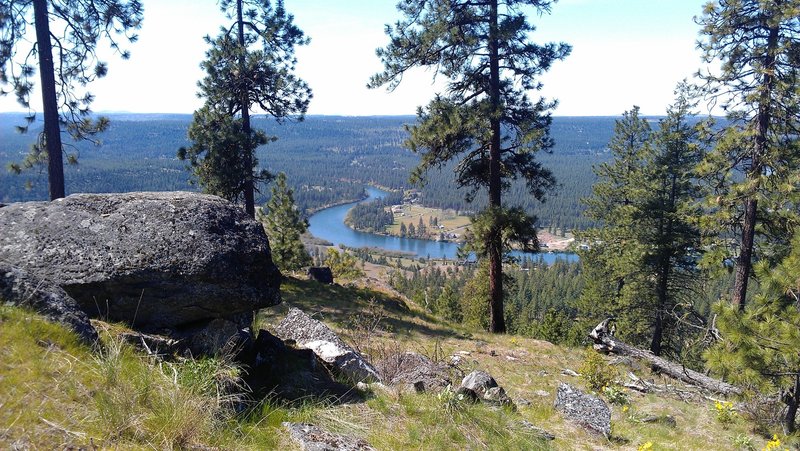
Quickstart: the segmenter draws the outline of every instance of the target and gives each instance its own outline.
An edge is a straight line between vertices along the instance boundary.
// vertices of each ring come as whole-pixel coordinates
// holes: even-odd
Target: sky
[[[550,14],[540,16],[530,10],[529,21],[538,28],[530,37],[533,42],[567,42],[574,48],[566,60],[558,62],[541,79],[545,87],[539,95],[560,101],[555,116],[616,116],[638,104],[645,115],[662,115],[674,98],[673,89],[679,81],[691,77],[701,66],[700,55],[696,48],[699,28],[692,19],[701,13],[705,0],[561,0],[554,5]],[[427,102],[442,88],[441,80],[434,83],[432,71],[419,69],[405,77],[400,87],[391,93],[383,89],[366,89],[368,78],[382,68],[374,50],[387,44],[384,26],[399,19],[394,0],[285,0],[286,9],[295,16],[295,22],[311,40],[310,44],[297,49],[297,74],[309,84],[314,94],[307,114],[356,116],[367,115],[410,115]],[[203,104],[197,96],[197,81],[204,77],[199,65],[208,49],[202,37],[216,34],[226,21],[215,0],[144,0],[144,20],[137,43],[129,46],[132,58],[123,61],[102,46],[101,56],[109,65],[108,76],[92,83],[89,90],[97,97],[91,108],[99,112],[169,113],[191,113]],[[12,96],[0,97],[0,111],[21,111]]]

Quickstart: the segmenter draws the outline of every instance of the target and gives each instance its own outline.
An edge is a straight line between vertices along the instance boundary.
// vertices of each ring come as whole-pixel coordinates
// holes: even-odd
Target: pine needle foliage
[[[703,224],[710,236],[717,237],[708,245],[714,249],[705,260],[709,265],[732,260],[735,264],[735,277],[731,301],[741,309],[745,307],[748,282],[752,276],[752,264],[766,257],[776,264],[785,253],[787,241],[791,235],[787,226],[798,221],[790,205],[796,206],[797,174],[800,163],[800,92],[797,85],[800,72],[800,6],[799,0],[728,0],[708,2],[698,22],[702,29],[698,44],[707,63],[719,61],[718,69],[699,73],[705,98],[712,105],[720,104],[727,115],[728,125],[716,134],[716,144],[700,166],[699,174],[713,190],[707,200],[706,220]]]
[[[784,417],[784,431],[791,434],[796,428],[796,414],[800,399],[800,327],[800,232],[792,239],[792,252],[781,262],[772,268],[764,261],[755,264],[762,290],[744,311],[723,301],[717,305],[718,325],[724,339],[706,352],[706,357],[709,367],[735,382],[769,395],[778,394],[787,407]]]
[[[557,103],[543,99],[531,100],[527,93],[541,89],[539,76],[570,53],[570,46],[563,43],[533,44],[528,37],[536,28],[528,22],[524,9],[529,7],[539,14],[548,13],[553,2],[544,0],[469,0],[403,0],[397,5],[404,18],[386,29],[391,43],[376,52],[384,64],[384,71],[372,77],[368,86],[374,88],[386,85],[391,90],[397,87],[408,70],[415,67],[429,67],[448,81],[444,92],[436,95],[427,107],[418,109],[416,125],[408,127],[410,136],[405,145],[413,151],[421,153],[421,162],[412,174],[412,181],[422,182],[429,169],[440,169],[455,159],[455,179],[459,187],[466,188],[466,197],[469,202],[480,192],[488,192],[489,207],[478,219],[488,225],[477,237],[489,261],[490,303],[490,331],[506,332],[503,310],[502,264],[504,236],[523,239],[522,243],[534,247],[536,243],[527,241],[534,233],[520,231],[531,227],[535,219],[520,216],[521,210],[509,209],[502,203],[502,194],[514,179],[524,179],[531,195],[540,200],[555,184],[552,174],[535,159],[536,152],[549,150],[554,145],[549,134],[550,113]]]
[[[670,109],[666,118],[660,121],[658,130],[652,131],[646,119],[640,117],[638,106],[627,112],[616,124],[614,137],[609,145],[615,159],[596,168],[599,181],[594,187],[592,197],[586,200],[588,216],[603,225],[580,234],[582,240],[591,247],[581,253],[586,271],[587,285],[580,302],[582,311],[589,314],[593,323],[611,315],[616,318],[621,335],[636,343],[648,343],[653,354],[660,355],[665,344],[676,351],[682,348],[684,336],[678,333],[679,320],[694,314],[693,302],[700,234],[693,221],[698,215],[695,200],[699,195],[694,179],[694,169],[702,154],[702,147],[698,139],[700,128],[686,123],[692,106],[682,85],[675,104]]]
[[[312,264],[311,258],[300,238],[302,234],[306,232],[308,225],[306,220],[302,218],[295,204],[293,196],[293,190],[287,186],[285,173],[281,172],[277,176],[272,189],[272,196],[265,206],[257,215],[262,224],[269,239],[273,262],[283,271],[293,271]]]
[[[95,97],[85,89],[88,84],[107,75],[109,66],[97,56],[97,47],[101,41],[107,41],[113,52],[125,59],[131,54],[122,48],[123,42],[134,43],[139,38],[135,32],[141,27],[143,12],[141,2],[137,0],[109,0],[100,2],[89,0],[36,0],[28,1],[0,0],[0,95],[14,94],[18,103],[28,111],[24,119],[26,124],[17,127],[18,132],[25,133],[38,116],[31,105],[31,96],[34,90],[37,67],[40,76],[44,122],[44,128],[22,162],[10,164],[9,169],[16,173],[47,163],[51,200],[65,196],[61,132],[66,131],[74,140],[87,140],[100,144],[93,136],[108,128],[109,122],[106,117],[92,118],[90,107]],[[67,154],[68,163],[77,163],[77,153]],[[32,41],[28,40],[30,26],[34,28],[36,38]]]
[[[258,147],[276,139],[252,128],[250,122],[251,111],[260,111],[276,119],[279,123],[291,119],[302,120],[311,98],[311,90],[305,82],[294,74],[296,60],[294,54],[294,47],[307,44],[308,40],[293,22],[293,16],[286,11],[282,0],[273,3],[269,0],[225,0],[220,3],[221,11],[234,22],[230,28],[223,28],[216,38],[206,37],[206,42],[210,47],[201,66],[206,71],[206,77],[198,83],[200,89],[199,96],[205,99],[205,105],[195,113],[189,136],[193,143],[190,147],[179,149],[178,158],[190,161],[190,167],[205,191],[220,195],[232,201],[243,201],[248,214],[255,217],[255,193],[259,185],[272,179],[266,170],[259,170],[255,152]]]

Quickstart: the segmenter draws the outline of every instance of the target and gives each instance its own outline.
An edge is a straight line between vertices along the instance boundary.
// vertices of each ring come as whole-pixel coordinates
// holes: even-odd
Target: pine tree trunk
[[[500,132],[501,134],[499,113],[500,107],[500,85],[498,45],[498,9],[497,0],[492,0],[490,12],[489,51],[490,74],[489,95],[492,108],[490,122],[492,135],[489,152],[489,208],[497,212],[501,207],[501,197]],[[498,217],[493,214],[488,241],[490,292],[490,332],[497,333],[504,333],[506,329],[504,318],[503,282],[502,278],[502,232]]]
[[[33,0],[34,17],[37,40],[37,53],[38,53],[44,115],[44,141],[48,159],[48,176],[50,200],[61,198],[65,197],[65,187],[61,138],[60,133],[59,115],[56,91],[55,72],[52,53],[52,46],[50,38],[49,21],[46,0]]]
[[[740,312],[744,310],[746,302],[746,294],[750,275],[752,267],[752,254],[754,241],[756,221],[757,199],[749,198],[744,200],[744,215],[742,228],[740,253],[736,261],[734,285],[732,299],[732,303],[739,308]]]
[[[768,27],[769,34],[767,38],[766,53],[764,60],[763,79],[759,102],[756,127],[757,131],[753,150],[751,166],[747,175],[751,180],[761,176],[763,169],[761,158],[767,154],[769,127],[772,115],[771,104],[775,80],[776,53],[778,45],[779,29],[775,27]],[[740,254],[737,258],[732,302],[742,312],[746,303],[746,294],[749,278],[752,268],[752,257],[757,217],[757,201],[754,194],[744,200],[744,215],[742,229]]]
[[[251,125],[249,111],[249,96],[247,91],[247,87],[244,87],[240,97],[242,121],[242,131],[248,139],[247,149],[243,149],[244,153],[244,164],[246,171],[243,187],[246,213],[253,218],[255,218],[253,170],[252,165],[253,151],[250,147],[249,140],[251,136]],[[240,58],[240,66],[243,70],[245,63],[245,52],[244,25],[242,7],[242,0],[237,0],[238,43],[242,50],[242,55]]]
[[[668,265],[661,262],[659,271],[657,293],[657,300],[658,304],[656,308],[654,323],[654,330],[650,346],[650,350],[655,356],[660,356],[662,351],[662,346],[664,327],[664,314],[667,303]]]
[[[783,428],[786,435],[789,435],[794,433],[796,429],[796,416],[800,402],[800,374],[795,377],[795,384],[792,390],[783,398],[788,407],[785,415]]]

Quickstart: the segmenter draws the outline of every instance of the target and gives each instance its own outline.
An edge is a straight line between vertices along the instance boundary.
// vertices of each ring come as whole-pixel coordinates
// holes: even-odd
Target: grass
[[[0,305],[0,449],[19,447],[50,449],[82,446],[119,449],[213,447],[224,449],[297,449],[281,426],[282,421],[310,422],[334,432],[361,436],[378,449],[633,449],[650,442],[655,449],[734,449],[746,442],[761,450],[767,440],[752,433],[753,425],[737,415],[729,425],[718,422],[712,401],[688,401],[623,389],[630,402],[627,407],[612,404],[612,440],[592,434],[564,420],[552,405],[560,380],[587,389],[582,379],[561,375],[562,368],[580,369],[589,350],[565,348],[529,338],[482,333],[443,321],[388,294],[359,287],[330,286],[289,278],[282,288],[285,304],[259,313],[256,326],[266,327],[280,320],[290,306],[297,306],[324,321],[359,348],[374,354],[381,350],[416,351],[446,362],[456,352],[463,357],[458,369],[464,373],[477,369],[487,370],[519,405],[517,410],[467,403],[446,395],[409,393],[397,388],[373,388],[362,402],[346,404],[308,400],[287,404],[266,398],[242,414],[234,413],[226,387],[237,382],[240,369],[225,359],[184,360],[168,363],[151,360],[114,337],[125,326],[98,323],[105,346],[99,354],[82,345],[72,333],[25,310]],[[372,311],[384,315],[379,327],[359,335],[354,320]],[[548,443],[522,426],[523,419],[556,435],[556,440]],[[644,423],[639,420],[646,415],[673,416],[677,427],[661,423]],[[637,375],[657,383],[675,383],[643,370]],[[620,378],[630,369],[611,366]]]

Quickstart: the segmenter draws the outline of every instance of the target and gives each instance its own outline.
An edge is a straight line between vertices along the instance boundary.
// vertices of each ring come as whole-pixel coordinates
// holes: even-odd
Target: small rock
[[[556,409],[562,413],[567,419],[584,427],[592,431],[603,434],[604,436],[609,437],[611,432],[611,412],[605,402],[598,398],[589,394],[583,392],[565,383],[560,383],[558,388],[554,405]]]
[[[529,406],[532,404],[531,403],[528,399],[520,397],[514,400],[515,404],[519,406]]]
[[[316,398],[329,399],[344,402],[358,399],[352,387],[335,381],[324,363],[310,349],[298,349],[286,345],[282,340],[265,330],[260,330],[254,342],[241,355],[241,361],[250,367],[244,377],[244,381],[257,397],[268,395],[283,400],[312,399]]]
[[[297,308],[292,308],[287,315],[278,325],[275,329],[275,335],[285,340],[294,340],[299,347],[312,350],[320,359],[332,366],[342,374],[350,378],[355,382],[359,381],[372,382],[381,380],[379,373],[365,358],[339,338],[337,334],[320,321],[315,320]]]
[[[673,416],[669,415],[648,415],[638,420],[644,423],[656,423],[664,425],[673,428],[677,427],[677,421]]]
[[[288,430],[291,436],[300,446],[302,450],[307,451],[374,451],[375,449],[362,439],[331,433],[317,426],[310,424],[285,422],[281,425]]]
[[[333,284],[334,280],[332,272],[330,267],[308,267],[307,274],[310,280],[314,280],[320,283],[327,284]]]
[[[497,356],[497,352],[494,350],[490,350],[489,353],[489,355],[495,357],[493,356]]]
[[[515,361],[519,360],[519,359],[513,356],[508,355],[507,354],[506,359],[510,361]]]
[[[451,384],[450,371],[449,366],[443,363],[437,363],[420,354],[411,352],[407,352],[389,356],[375,365],[383,381],[388,384],[393,385],[408,384],[417,392],[422,392],[442,389]]]
[[[457,392],[466,396],[472,399],[479,400],[493,404],[515,407],[511,400],[505,392],[489,374],[483,371],[473,371],[464,378]]]
[[[542,397],[546,397],[550,395],[547,391],[541,390],[536,390],[534,393],[538,396]]]
[[[570,369],[563,369],[561,372],[562,375],[565,375],[573,377],[577,377],[581,376],[576,372]]]
[[[556,439],[555,435],[545,430],[534,425],[526,420],[521,420],[520,423],[521,427],[534,433],[544,439],[550,441]]]

